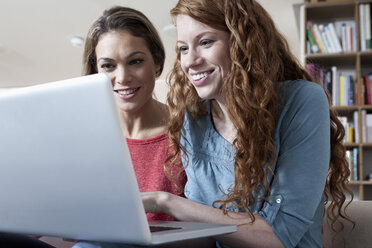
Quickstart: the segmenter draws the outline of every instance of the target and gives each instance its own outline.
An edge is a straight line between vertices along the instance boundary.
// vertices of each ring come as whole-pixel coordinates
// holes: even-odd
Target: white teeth
[[[135,89],[131,89],[123,90],[118,91],[119,94],[126,95],[134,93],[137,89],[136,87]]]
[[[209,74],[211,74],[209,72],[206,72],[202,73],[194,75],[191,76],[193,80],[199,80],[205,77]]]

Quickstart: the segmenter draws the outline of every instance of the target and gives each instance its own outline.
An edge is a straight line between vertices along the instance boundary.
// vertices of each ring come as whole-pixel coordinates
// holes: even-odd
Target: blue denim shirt
[[[301,80],[286,81],[281,88],[279,96],[281,113],[277,122],[274,140],[277,153],[276,161],[273,169],[275,176],[269,175],[269,183],[271,187],[270,196],[264,201],[258,201],[250,208],[253,212],[261,215],[272,228],[274,232],[286,247],[322,247],[322,238],[321,233],[324,201],[323,194],[330,161],[330,122],[328,100],[322,88],[317,84]],[[207,205],[212,206],[213,202],[224,198],[234,184],[234,160],[235,150],[233,146],[217,133],[213,125],[210,109],[210,102],[205,100],[204,104],[209,113],[195,121],[189,115],[185,116],[185,121],[183,129],[181,143],[185,148],[188,158],[183,158],[183,164],[187,165],[186,170],[188,181],[185,187],[185,195],[191,200]],[[258,189],[254,192],[254,196],[262,196],[266,193],[262,189]],[[228,247],[221,244],[216,244],[221,247]],[[231,207],[230,211],[238,211]]]

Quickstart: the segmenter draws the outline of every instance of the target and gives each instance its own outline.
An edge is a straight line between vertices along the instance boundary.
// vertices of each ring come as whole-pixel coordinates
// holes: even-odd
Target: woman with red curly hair
[[[177,59],[170,77],[170,91],[167,98],[171,115],[169,131],[173,153],[168,155],[168,161],[172,161],[182,153],[188,179],[184,192],[188,200],[165,192],[146,193],[142,196],[148,212],[164,212],[180,220],[238,225],[238,231],[232,234],[216,237],[218,247],[322,247],[322,225],[325,202],[330,201],[332,211],[328,216],[335,229],[340,218],[350,219],[344,215],[345,192],[352,194],[347,186],[349,171],[342,142],[344,131],[334,112],[330,109],[329,100],[323,88],[316,84],[291,53],[285,38],[279,33],[268,13],[254,0],[180,0],[170,12],[177,27]]]

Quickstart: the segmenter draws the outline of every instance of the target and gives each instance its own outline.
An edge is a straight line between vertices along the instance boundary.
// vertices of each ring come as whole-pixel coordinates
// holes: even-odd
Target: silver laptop
[[[152,245],[202,237],[231,233],[237,230],[236,225],[217,225],[202,223],[168,222],[156,223],[158,231],[151,233],[142,202],[131,160],[119,119],[110,81],[104,73],[87,76],[0,92],[0,232],[5,232],[52,236],[84,240]]]

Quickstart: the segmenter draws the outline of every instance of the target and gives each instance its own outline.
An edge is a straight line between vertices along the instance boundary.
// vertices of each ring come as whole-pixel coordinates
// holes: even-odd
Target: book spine
[[[346,89],[345,91],[344,76],[342,75],[339,76],[340,92],[340,104],[341,106],[346,105],[345,102],[345,98],[348,99],[345,97]]]
[[[326,69],[325,76],[325,87],[329,94],[332,96],[332,70],[330,69]]]
[[[313,29],[314,33],[313,31],[315,41],[319,48],[320,52],[325,52],[324,44],[323,43],[319,29],[317,24],[315,24],[313,25]]]
[[[351,52],[352,50],[352,29],[350,25],[347,25],[346,28],[346,49],[347,47],[346,51]]]
[[[365,33],[365,4],[361,4],[359,5],[359,9],[360,19],[359,17],[360,25],[360,47],[361,51],[362,51],[366,50]]]
[[[360,89],[359,87],[358,80],[355,80],[354,83],[354,101],[355,105],[359,105],[360,99],[359,101],[360,92],[359,94]]]
[[[359,162],[358,164],[359,159],[358,158],[359,154],[358,152],[358,148],[353,148],[353,158],[354,156],[353,165],[353,180],[355,181],[359,180],[358,172],[359,170],[358,171],[358,166]]]
[[[358,111],[354,111],[353,114],[354,129],[355,135],[354,134],[355,140],[355,142],[359,143],[360,142],[359,133],[359,116]]]
[[[370,103],[371,105],[371,89],[369,81],[367,76],[364,76],[363,78],[365,90],[365,104],[369,105]]]
[[[347,38],[346,31],[347,33],[346,24],[343,23],[341,29],[341,39],[342,49],[343,51],[347,51]]]
[[[367,141],[368,143],[372,143],[372,114],[366,114],[366,121],[367,137]]]
[[[337,81],[337,68],[338,67],[334,66],[331,68],[332,72],[332,102],[333,106],[338,106],[339,97]]]
[[[366,47],[367,51],[369,49],[371,49],[371,19],[370,8],[370,4],[365,4],[365,33]]]
[[[310,29],[308,26],[307,31],[308,40],[309,40],[312,53],[319,53],[319,50],[317,45],[316,44]]]
[[[355,102],[354,97],[354,88],[355,90],[353,82],[351,75],[346,75],[345,79],[346,81],[347,86],[348,84],[348,101],[347,105],[350,106],[354,105]]]
[[[362,137],[362,143],[363,143],[367,142],[368,138],[367,136],[368,134],[367,135],[366,120],[366,110],[361,110],[361,115]]]
[[[329,26],[325,26],[324,28],[325,32],[325,35],[327,39],[330,46],[330,50],[332,50],[329,52],[335,53],[337,52],[336,47],[332,38],[330,31]]]
[[[327,37],[326,36],[324,28],[324,24],[323,26],[322,24],[318,26],[320,34],[321,37],[324,45],[324,52],[326,53],[330,53],[331,51],[330,45]]]
[[[342,50],[339,38],[338,37],[333,23],[329,23],[328,26],[330,31],[331,37],[333,41],[335,47],[335,51],[338,52],[342,52]]]
[[[352,42],[353,46],[352,47],[354,52],[358,51],[357,50],[357,37],[356,24],[357,23],[353,22],[352,27]]]

